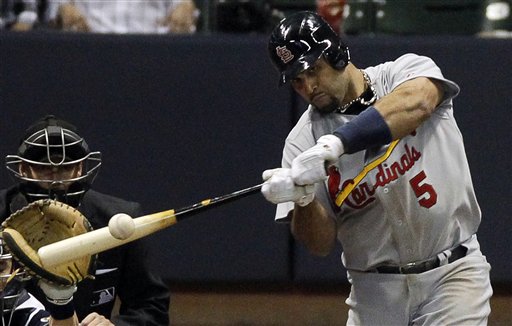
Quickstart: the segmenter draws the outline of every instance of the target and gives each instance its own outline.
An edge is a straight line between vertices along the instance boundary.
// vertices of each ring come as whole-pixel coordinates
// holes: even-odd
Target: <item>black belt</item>
[[[425,272],[436,268],[440,266],[440,261],[438,257],[436,257],[425,261],[409,263],[402,266],[381,266],[377,267],[372,271],[377,273],[398,274],[417,274]],[[458,246],[451,251],[451,255],[448,259],[448,263],[451,263],[461,258],[465,257],[467,252],[467,248],[462,246]]]

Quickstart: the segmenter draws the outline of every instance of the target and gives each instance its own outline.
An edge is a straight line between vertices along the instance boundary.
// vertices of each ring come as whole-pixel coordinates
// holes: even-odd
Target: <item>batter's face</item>
[[[319,60],[309,68],[297,75],[291,82],[292,88],[306,101],[320,111],[326,113],[332,112],[338,108],[343,101],[347,93],[349,83],[348,74],[343,73],[346,70],[340,70],[334,69],[322,56]]]

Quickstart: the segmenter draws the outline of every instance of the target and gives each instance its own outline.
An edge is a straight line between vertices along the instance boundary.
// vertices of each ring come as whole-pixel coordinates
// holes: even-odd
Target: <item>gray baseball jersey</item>
[[[384,154],[388,146],[342,156],[329,171],[329,177],[324,186],[317,187],[316,197],[332,210],[337,219],[337,236],[343,247],[343,263],[348,270],[364,271],[383,264],[397,265],[430,258],[471,238],[479,226],[481,214],[474,192],[461,134],[453,116],[452,99],[459,93],[459,88],[455,83],[444,78],[440,70],[431,59],[413,54],[406,54],[393,61],[365,69],[379,97],[383,97],[405,81],[422,76],[440,81],[445,89],[444,98],[433,115],[411,134],[399,140],[386,160],[371,170],[354,189],[339,208],[335,203],[340,191],[356,177],[362,170]],[[293,159],[300,153],[314,145],[320,136],[331,133],[338,127],[355,117],[338,113],[322,114],[309,107],[287,137],[283,153],[282,167],[290,167]],[[276,220],[284,218],[293,207],[293,203],[284,203],[277,206]]]

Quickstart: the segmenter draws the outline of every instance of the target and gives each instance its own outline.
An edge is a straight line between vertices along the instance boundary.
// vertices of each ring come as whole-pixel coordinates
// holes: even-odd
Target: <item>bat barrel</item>
[[[100,252],[108,250],[139,239],[176,223],[177,221],[174,214],[174,210],[170,210],[153,214],[142,216],[134,219],[135,229],[133,234],[129,237],[122,240],[114,238],[111,234],[108,227],[105,227],[76,236],[59,241],[42,247],[37,251],[42,264],[46,268],[72,261],[79,257],[96,254]]]

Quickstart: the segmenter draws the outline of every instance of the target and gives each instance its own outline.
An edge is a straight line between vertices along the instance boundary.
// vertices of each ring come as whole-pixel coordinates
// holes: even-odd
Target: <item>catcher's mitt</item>
[[[17,211],[2,223],[2,237],[6,245],[13,256],[25,269],[28,274],[55,284],[67,286],[76,284],[85,278],[90,277],[95,262],[96,256],[87,255],[75,261],[48,268],[43,267],[37,252],[40,247],[77,235],[90,231],[92,227],[84,216],[74,208],[63,203],[53,200],[46,199],[36,201]]]

